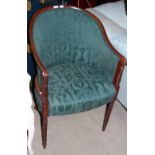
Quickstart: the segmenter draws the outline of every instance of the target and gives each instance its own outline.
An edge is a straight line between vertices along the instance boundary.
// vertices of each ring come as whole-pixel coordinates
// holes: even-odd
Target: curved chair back
[[[109,76],[107,75],[109,80],[112,81],[114,76],[114,72],[119,59],[109,46],[104,35],[100,27],[97,22],[88,12],[75,8],[69,7],[64,8],[58,8],[54,9],[50,8],[45,9],[39,13],[37,15],[33,20],[32,29],[31,39],[32,39],[36,50],[39,57],[41,61],[47,70],[54,65],[65,63],[70,63],[85,64],[90,65],[103,72],[108,69],[111,69],[111,73],[109,70]]]

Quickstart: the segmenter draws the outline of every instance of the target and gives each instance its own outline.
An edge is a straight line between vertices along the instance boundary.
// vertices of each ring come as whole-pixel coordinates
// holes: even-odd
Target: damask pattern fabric
[[[74,113],[86,111],[100,106],[106,104],[112,100],[115,94],[115,89],[113,85],[113,80],[115,72],[119,59],[108,45],[100,30],[99,26],[95,20],[85,12],[78,9],[68,8],[48,10],[44,12],[37,16],[34,22],[33,29],[33,38],[36,50],[39,57],[41,61],[47,69],[48,75],[48,93],[49,115],[61,115]],[[36,90],[35,92],[36,101],[38,105],[39,111],[42,111],[42,104]],[[40,85],[42,83],[41,74],[38,68],[37,77]]]
[[[94,19],[84,12],[76,9],[68,8],[58,9],[50,10],[46,11],[37,17],[34,24],[33,33],[34,40],[37,52],[42,62],[46,67],[47,69],[54,65],[66,63],[87,64],[91,66],[95,67],[100,70],[107,72],[106,77],[109,81],[112,81],[114,76],[116,66],[118,62],[118,58],[112,51],[107,44],[97,24]]]
[[[100,106],[111,101],[112,100],[115,93],[115,89],[113,85],[104,79],[104,73],[100,72],[99,72],[94,68],[91,67],[87,65],[67,64],[61,64],[50,68],[49,71],[48,93],[49,109],[49,115],[61,115],[75,113],[86,111]],[[40,112],[41,110],[41,105],[42,105],[36,91],[36,98],[38,105]]]

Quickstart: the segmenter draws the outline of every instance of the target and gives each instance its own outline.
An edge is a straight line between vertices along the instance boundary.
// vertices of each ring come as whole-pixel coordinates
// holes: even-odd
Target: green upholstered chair
[[[77,8],[71,7],[55,8],[51,7],[46,7],[38,11],[32,18],[30,25],[30,39],[32,51],[37,64],[37,74],[35,80],[35,99],[38,110],[41,115],[42,139],[43,147],[46,148],[47,134],[47,116],[72,114],[87,111],[101,106],[106,104],[106,111],[102,129],[105,130],[113,105],[118,93],[119,86],[124,66],[126,62],[125,58],[118,53],[113,47],[109,41],[102,25],[96,17],[88,12]]]

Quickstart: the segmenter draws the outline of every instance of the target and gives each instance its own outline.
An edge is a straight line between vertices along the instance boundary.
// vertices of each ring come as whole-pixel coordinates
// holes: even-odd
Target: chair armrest
[[[119,87],[121,79],[123,73],[124,67],[126,64],[127,66],[127,62],[125,58],[121,55],[118,57],[120,58],[118,63],[116,69],[114,76],[113,83],[117,91],[118,91],[120,86]]]
[[[35,52],[33,52],[37,65],[38,65],[37,70],[38,71],[37,75],[35,79],[35,86],[42,102],[42,116],[43,118],[47,118],[48,114],[48,73],[45,67],[41,62],[38,56]],[[39,87],[39,83],[38,78],[40,81],[40,85]]]
[[[35,88],[36,86],[38,93],[39,91],[41,95],[42,92],[43,84],[43,76],[42,72],[38,66],[37,67],[37,74],[35,78]]]
[[[40,65],[38,65],[38,62],[37,65],[37,75],[35,79],[35,85],[38,91],[40,96],[41,96],[42,99],[47,98],[48,94],[47,96],[48,92],[48,73],[46,69],[40,67]],[[36,61],[37,62],[37,58]]]
[[[40,98],[43,100],[47,99],[48,93],[48,76],[47,71],[46,73],[43,69],[42,71],[38,66],[37,69],[37,76],[35,78],[35,88],[36,88],[38,93],[39,93]]]
[[[121,79],[123,71],[125,65],[127,65],[127,62],[124,56],[119,53],[113,46],[109,40],[104,27],[100,20],[93,14],[90,12],[86,10],[85,11],[86,13],[93,17],[96,22],[97,22],[101,32],[105,39],[109,47],[110,48],[111,48],[113,53],[117,56],[119,60],[118,61],[114,75],[113,81],[113,85],[114,85],[117,91],[118,94],[119,86]]]
[[[33,40],[31,40],[31,46],[32,52],[36,62],[37,66],[37,75],[35,79],[35,86],[39,95],[41,98],[44,104],[46,102],[47,104],[48,92],[48,74],[47,70],[41,61],[38,55],[34,46]]]

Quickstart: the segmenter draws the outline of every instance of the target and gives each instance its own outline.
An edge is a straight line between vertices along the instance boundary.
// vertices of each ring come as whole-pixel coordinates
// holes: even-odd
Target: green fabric
[[[107,44],[95,20],[90,16],[86,13],[77,9],[69,8],[58,9],[48,10],[39,15],[35,20],[33,27],[33,37],[36,49],[39,57],[41,61],[45,66],[48,72],[48,93],[49,111],[49,115],[61,115],[75,113],[84,111],[92,109],[100,106],[112,101],[113,97],[115,94],[115,89],[113,85],[113,80],[116,68],[119,58],[113,53],[111,49]],[[41,102],[36,91],[35,93],[36,101],[38,105],[39,110],[41,111]],[[40,84],[42,83],[41,73],[40,73],[39,68],[37,76]]]
[[[50,68],[49,69],[48,93],[49,109],[49,115],[62,115],[81,112],[93,109],[100,106],[105,104],[111,101],[115,93],[115,89],[113,85],[108,81],[104,78],[104,73],[98,71],[94,68],[88,65],[66,64],[60,64]],[[42,106],[40,105],[42,105],[38,96],[37,92],[35,92],[36,98],[37,103],[40,111]]]
[[[36,18],[33,29],[33,36],[35,45],[39,56],[42,62],[46,67],[47,69],[55,65],[60,64],[69,63],[82,64],[86,64],[96,68],[97,69],[106,72],[105,77],[110,81],[112,81],[114,76],[116,65],[118,62],[118,58],[112,51],[107,44],[95,20],[84,12],[77,9],[67,8],[57,8],[59,9],[48,10],[44,12]]]

